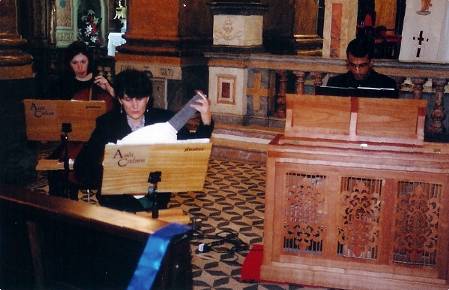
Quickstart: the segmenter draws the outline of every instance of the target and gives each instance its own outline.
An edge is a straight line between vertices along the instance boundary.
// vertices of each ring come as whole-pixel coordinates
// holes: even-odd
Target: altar
[[[267,177],[265,203],[264,255],[261,273],[262,280],[295,283],[305,285],[349,289],[448,289],[448,204],[449,150],[442,145],[423,142],[424,117],[426,104],[424,100],[392,100],[365,98],[297,95],[288,95],[285,133],[276,137],[269,146],[267,162]]]

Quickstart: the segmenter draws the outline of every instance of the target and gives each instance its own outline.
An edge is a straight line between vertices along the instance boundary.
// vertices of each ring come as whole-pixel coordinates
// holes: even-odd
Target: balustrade
[[[434,105],[431,114],[431,120],[427,129],[431,133],[436,134],[440,134],[445,132],[445,127],[443,121],[446,115],[444,111],[443,101],[444,93],[444,88],[447,83],[447,79],[434,79],[433,82],[433,86],[435,89]]]
[[[266,112],[268,118],[285,118],[285,93],[297,93],[301,94],[313,92],[313,87],[325,84],[329,76],[347,72],[345,59],[328,59],[320,57],[304,57],[281,55],[257,54],[238,55],[223,53],[205,53],[209,61],[209,66],[216,66],[228,68],[236,67],[250,69],[266,70],[276,76],[277,84],[272,84],[275,88],[270,88],[273,95],[267,96],[273,103],[275,109],[272,113]],[[449,125],[446,119],[446,111],[444,99],[445,93],[445,88],[448,83],[449,65],[441,64],[402,63],[395,60],[374,60],[374,66],[377,72],[388,75],[396,80],[400,91],[400,98],[428,99],[426,132],[433,134],[444,134],[446,129]],[[428,80],[432,80],[432,88],[430,89],[424,86]],[[411,81],[411,86],[403,84],[406,79]]]

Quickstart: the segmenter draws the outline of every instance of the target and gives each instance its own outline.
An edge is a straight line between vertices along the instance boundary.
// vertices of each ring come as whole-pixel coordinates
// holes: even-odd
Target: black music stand
[[[71,123],[62,123],[61,128],[61,142],[60,146],[62,147],[63,152],[62,156],[62,160],[64,167],[64,182],[63,191],[64,189],[63,195],[68,198],[70,198],[69,179],[69,172],[70,168],[69,163],[69,150],[68,146],[69,138],[69,133],[72,132],[72,127]]]
[[[158,184],[161,180],[161,171],[153,171],[155,172],[150,172],[148,179],[149,185],[150,183],[148,190],[148,194],[152,203],[151,211],[152,213],[152,218],[158,218],[159,216],[159,206],[157,200],[157,188]]]

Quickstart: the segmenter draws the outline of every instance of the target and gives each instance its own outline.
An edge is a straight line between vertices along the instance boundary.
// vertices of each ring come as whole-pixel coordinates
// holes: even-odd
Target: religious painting
[[[232,75],[217,75],[218,84],[217,85],[218,94],[217,103],[220,104],[235,104],[235,89],[236,77]]]
[[[72,0],[57,0],[56,3],[56,9],[57,27],[60,28],[72,28]]]

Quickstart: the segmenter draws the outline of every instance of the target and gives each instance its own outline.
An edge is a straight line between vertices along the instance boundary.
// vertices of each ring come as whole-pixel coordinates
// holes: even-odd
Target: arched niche
[[[86,9],[93,9],[97,17],[101,18],[99,36],[101,39],[100,46],[107,46],[107,35],[109,31],[109,0],[53,0],[56,13],[55,27],[56,33],[56,46],[60,47],[64,47],[68,45],[72,42],[78,39],[78,32],[80,25],[80,21],[82,14],[87,13]]]

